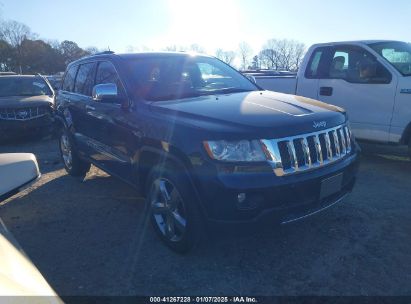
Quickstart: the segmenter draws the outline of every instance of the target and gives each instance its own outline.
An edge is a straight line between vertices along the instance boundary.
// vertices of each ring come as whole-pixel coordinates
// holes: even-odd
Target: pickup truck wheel
[[[73,141],[71,136],[66,129],[63,129],[60,136],[59,143],[61,158],[63,162],[65,169],[67,173],[73,176],[80,177],[84,177],[90,168],[90,163],[86,162],[82,160],[78,157],[74,146]]]
[[[202,238],[203,230],[202,219],[197,200],[189,180],[184,174],[174,168],[172,169],[166,166],[165,168],[155,167],[151,172],[147,182],[146,193],[149,215],[154,229],[164,243],[175,252],[182,253],[186,253],[199,243]]]

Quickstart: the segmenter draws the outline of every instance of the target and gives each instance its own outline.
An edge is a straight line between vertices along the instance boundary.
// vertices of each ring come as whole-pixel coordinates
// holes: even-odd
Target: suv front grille
[[[309,170],[315,168],[321,167],[341,159],[351,152],[351,132],[347,125],[340,125],[340,126],[312,133],[278,139],[262,140],[263,148],[273,167],[276,175],[281,176]]]
[[[22,121],[34,119],[47,115],[50,111],[48,106],[38,106],[37,107],[33,107],[11,108],[0,108],[0,120],[15,120]]]

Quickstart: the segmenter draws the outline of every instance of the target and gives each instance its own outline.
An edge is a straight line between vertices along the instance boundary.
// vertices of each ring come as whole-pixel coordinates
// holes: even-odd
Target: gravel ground
[[[37,155],[43,176],[36,184],[0,205],[0,216],[34,263],[59,295],[290,295],[411,295],[411,163],[406,157],[405,149],[364,144],[360,171],[354,192],[340,205],[302,221],[282,226],[275,226],[246,233],[242,232],[210,236],[206,246],[189,256],[180,256],[163,247],[143,218],[144,202],[137,192],[123,183],[93,167],[84,182],[66,175],[59,158],[55,140],[44,140],[0,145],[0,152],[31,152]]]

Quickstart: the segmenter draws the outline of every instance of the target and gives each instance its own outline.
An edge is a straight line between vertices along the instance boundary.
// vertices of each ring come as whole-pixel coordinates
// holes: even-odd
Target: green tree
[[[90,53],[84,50],[78,46],[75,42],[66,40],[60,43],[60,51],[64,58],[64,62],[66,65],[73,61],[85,56],[90,55]]]
[[[4,40],[0,40],[0,71],[12,71],[15,65],[13,53],[13,49],[11,45],[5,41]]]
[[[22,42],[22,67],[23,73],[30,74],[40,73],[43,74],[53,74],[60,71],[63,71],[65,68],[64,58],[58,49],[52,48],[50,44],[47,43],[42,40],[31,40],[27,39]]]

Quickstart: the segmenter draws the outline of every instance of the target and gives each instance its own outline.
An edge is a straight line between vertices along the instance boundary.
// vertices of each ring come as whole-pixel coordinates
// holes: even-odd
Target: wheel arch
[[[143,147],[139,153],[137,171],[136,169],[138,183],[138,187],[141,193],[145,195],[145,188],[151,169],[161,163],[174,165],[177,168],[182,170],[188,178],[191,185],[196,196],[197,200],[200,204],[201,210],[205,216],[206,212],[203,203],[197,189],[195,185],[191,171],[191,164],[188,158],[176,151],[171,149],[168,152],[154,147]]]

